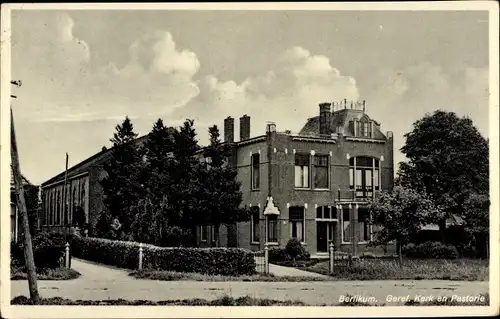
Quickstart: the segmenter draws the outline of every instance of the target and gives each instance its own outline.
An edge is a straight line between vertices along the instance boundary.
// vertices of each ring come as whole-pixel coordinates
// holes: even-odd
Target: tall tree
[[[144,197],[138,201],[134,209],[134,239],[155,244],[157,244],[161,242],[167,224],[169,208],[168,199],[171,192],[171,172],[173,158],[169,155],[173,152],[174,143],[173,136],[174,129],[165,127],[162,120],[158,118],[141,149],[141,153],[143,156],[143,163],[141,177],[144,188]]]
[[[106,221],[117,219],[123,227],[121,229],[125,234],[130,232],[133,219],[130,209],[137,202],[141,195],[143,188],[140,182],[140,177],[142,161],[138,148],[135,142],[137,135],[134,131],[133,125],[130,118],[126,117],[122,124],[115,127],[116,132],[111,140],[113,147],[111,151],[110,161],[103,165],[107,175],[101,182],[104,192],[104,202],[108,216],[102,216]]]
[[[432,114],[428,114],[414,123],[413,130],[405,135],[406,142],[400,151],[408,157],[408,162],[400,165],[399,173],[402,185],[423,191],[439,206],[441,214],[434,215],[435,221],[440,227],[443,242],[446,218],[451,214],[465,215],[464,203],[471,193],[487,194],[489,187],[489,169],[488,144],[486,140],[478,131],[469,118],[460,118],[455,113],[438,110]]]
[[[229,145],[221,143],[219,130],[216,126],[209,128],[210,142],[209,146],[204,149],[204,157],[208,159],[206,167],[204,184],[205,196],[206,201],[203,207],[207,209],[208,223],[214,226],[216,246],[220,245],[219,231],[222,224],[227,225],[249,220],[249,215],[247,210],[239,207],[242,201],[241,183],[237,179],[237,170],[228,163],[228,159],[231,155],[231,150]]]
[[[375,233],[375,239],[371,245],[384,245],[391,241],[397,240],[398,254],[402,264],[402,254],[401,249],[406,240],[413,237],[420,231],[421,227],[429,223],[437,210],[433,203],[426,195],[415,190],[396,185],[391,192],[382,192],[379,197],[370,201],[368,207],[371,213],[372,224],[379,226]]]
[[[190,230],[192,235],[196,234],[196,226],[200,224],[205,217],[202,213],[202,208],[200,205],[200,197],[203,168],[197,156],[200,149],[196,138],[197,134],[194,127],[194,121],[187,119],[179,129],[173,132],[174,147],[173,148],[173,158],[171,167],[171,181],[168,201],[172,212],[169,216],[169,222],[173,225],[178,226]],[[191,244],[195,245],[195,239],[193,236]]]

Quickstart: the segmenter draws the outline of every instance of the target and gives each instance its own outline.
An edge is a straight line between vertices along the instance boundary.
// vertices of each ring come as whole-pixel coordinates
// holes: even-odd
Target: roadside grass
[[[144,269],[146,270],[134,271],[129,274],[129,275],[137,279],[144,279],[166,281],[196,281],[219,282],[233,281],[254,282],[299,282],[322,281],[328,281],[333,279],[327,278],[309,276],[305,277],[283,276],[275,276],[272,274],[267,275],[261,274],[238,276],[208,275],[196,273],[185,273],[169,271],[150,270]]]
[[[469,259],[446,260],[442,259],[404,259],[402,268],[397,259],[360,259],[355,261],[351,267],[341,267],[337,268],[333,277],[337,280],[445,280],[468,281],[488,281],[489,275],[489,260]],[[317,273],[329,275],[329,261],[324,261],[301,269]]]
[[[214,300],[198,299],[170,300],[160,301],[138,300],[126,300],[122,299],[93,301],[94,300],[77,300],[75,301],[59,297],[51,298],[46,298],[40,299],[39,303],[35,304],[27,297],[23,296],[17,296],[11,300],[11,305],[78,305],[101,306],[107,306],[111,305],[116,306],[134,305],[155,306],[305,306],[306,304],[300,301],[287,300],[283,301],[268,299],[253,298],[249,296],[235,298],[228,296],[221,297]]]
[[[184,299],[159,301],[139,300],[126,300],[122,299],[108,300],[72,300],[59,297],[49,298],[42,298],[38,303],[34,303],[31,299],[25,296],[17,296],[11,300],[11,305],[60,305],[105,306],[122,306],[133,305],[137,306],[141,305],[146,306],[310,306],[300,300],[287,300],[283,301],[264,298],[264,299],[247,296],[236,298],[225,295],[214,300],[198,299]],[[451,297],[445,302],[437,302],[439,301],[421,303],[411,300],[403,305],[406,306],[489,306],[489,294],[483,294],[484,299],[480,301],[463,302],[451,301]],[[348,307],[387,306],[384,304],[373,304],[354,301],[349,301],[333,305],[340,307]],[[324,304],[322,306],[328,306]]]
[[[37,280],[70,280],[78,278],[81,274],[75,270],[62,267],[55,269],[37,269]],[[27,280],[27,274],[23,268],[25,267],[17,267],[11,266],[11,280]]]

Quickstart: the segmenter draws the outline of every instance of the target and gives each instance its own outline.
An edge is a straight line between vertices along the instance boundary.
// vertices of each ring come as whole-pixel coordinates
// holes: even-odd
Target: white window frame
[[[295,153],[294,162],[294,185],[295,189],[303,190],[312,189],[312,183],[311,172],[312,164],[311,155],[306,153]],[[308,156],[308,165],[297,165],[295,164],[295,160],[298,155]],[[297,181],[296,175],[297,171],[297,167],[301,168],[300,169],[301,175],[301,186],[297,185],[296,181]],[[304,177],[304,168],[307,168],[307,178]],[[307,184],[307,187],[302,185]]]
[[[302,244],[306,244],[306,207],[304,206],[290,206],[289,209],[293,207],[302,207],[303,209],[302,228],[302,238],[301,242]],[[292,219],[291,221],[289,217],[288,223],[290,227],[289,226],[290,234],[290,238],[292,238],[293,230],[292,223]]]
[[[260,232],[260,210],[258,211],[259,213],[258,219],[259,221],[259,241],[256,241],[254,237],[255,232],[254,225],[255,216],[253,212],[252,212],[251,216],[250,227],[251,235],[250,233],[251,239],[251,244],[259,244],[260,242],[261,233]],[[257,207],[256,205],[255,207]]]
[[[200,226],[200,241],[202,242],[206,242],[208,241],[208,237],[207,230],[208,230],[206,226]],[[205,229],[205,234],[204,232]],[[203,236],[204,235],[206,236]]]
[[[268,244],[277,245],[278,243],[279,232],[278,230],[279,220],[277,215],[267,215],[266,218],[266,232],[265,237],[266,235],[266,241]],[[270,217],[272,216],[276,217],[276,233],[277,231],[276,237],[276,241],[269,241],[269,217]]]
[[[258,153],[251,153],[251,157],[250,161],[251,163],[250,167],[251,173],[251,190],[260,190],[261,182],[261,172],[260,168],[261,160],[260,152]],[[258,172],[259,182],[257,186],[258,187],[254,187],[254,174],[255,176],[254,167],[254,156],[258,156],[259,158]]]
[[[359,241],[358,244],[367,244],[373,241],[373,226],[371,222],[372,213],[370,211],[369,213],[370,217],[369,222],[369,240],[367,241]],[[358,217],[358,226],[360,225],[359,216]],[[361,235],[361,231],[360,230],[359,235]],[[358,213],[359,215],[359,211],[358,209]]]
[[[315,190],[326,191],[330,190],[331,186],[330,169],[330,156],[325,154],[315,154],[312,159],[312,162],[310,159],[310,165],[312,168],[312,173],[310,178],[311,180],[311,187]],[[326,157],[327,161],[327,187],[325,188],[316,188],[314,184],[314,177],[316,166],[314,163],[314,159],[316,156],[325,157]],[[320,166],[323,167],[325,166]]]
[[[345,212],[344,208],[342,208],[341,213],[340,219],[341,221],[341,243],[344,244],[352,244],[351,239],[348,240],[350,241],[345,241],[344,234],[345,231],[344,226],[344,212]],[[352,223],[351,219],[350,221],[351,212],[352,208],[348,210],[349,214],[349,225],[353,224]]]

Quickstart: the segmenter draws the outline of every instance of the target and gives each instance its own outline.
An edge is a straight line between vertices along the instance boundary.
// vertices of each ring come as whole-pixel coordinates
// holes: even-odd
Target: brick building
[[[376,196],[382,190],[392,190],[394,173],[392,132],[383,133],[379,124],[365,113],[364,102],[349,105],[344,101],[339,103],[320,103],[318,116],[308,119],[301,131],[294,135],[290,131],[278,132],[274,123],[268,124],[266,135],[250,138],[250,118],[246,115],[240,118],[240,138],[238,142],[234,142],[234,119],[230,117],[224,121],[224,141],[233,145],[232,165],[236,165],[242,186],[244,202],[253,212],[251,222],[241,223],[236,226],[221,230],[221,241],[223,245],[243,247],[255,250],[263,249],[264,243],[283,247],[291,237],[300,238],[312,255],[326,254],[330,241],[339,249],[359,254],[367,250],[377,253],[395,249],[394,244],[387,247],[367,248],[373,229],[369,222],[369,213],[366,206],[368,198]],[[201,230],[200,242],[208,244],[212,230],[208,228]]]
[[[266,241],[271,245],[284,246],[291,237],[300,238],[312,255],[326,254],[329,242],[333,241],[337,249],[358,254],[366,250],[372,235],[366,203],[368,198],[376,196],[382,190],[390,190],[393,185],[394,166],[392,132],[383,133],[379,124],[365,113],[364,103],[353,103],[349,105],[345,101],[338,103],[320,103],[318,116],[308,119],[301,131],[295,135],[289,131],[278,132],[274,123],[267,124],[267,134],[255,137],[250,136],[250,117],[245,115],[240,118],[239,142],[234,140],[234,118],[229,117],[224,120],[224,142],[232,144],[232,155],[229,162],[237,167],[238,177],[242,184],[243,203],[253,211],[251,221],[227,227],[220,227],[220,241],[222,246],[241,247],[256,250],[262,249]],[[92,235],[100,212],[104,209],[99,181],[105,176],[102,166],[109,158],[111,150],[104,150],[69,169],[66,186],[64,172],[42,184],[42,194],[43,210],[42,227],[54,229],[67,229],[75,210],[82,207],[89,225],[89,234]],[[215,232],[209,227],[199,227],[198,240],[200,246],[209,246]],[[67,207],[64,215],[62,205],[65,197]],[[146,135],[135,141],[140,144],[145,141]],[[371,249],[382,253],[382,248]]]

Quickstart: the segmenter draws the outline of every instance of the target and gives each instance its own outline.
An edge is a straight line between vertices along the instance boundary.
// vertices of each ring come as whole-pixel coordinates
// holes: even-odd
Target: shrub
[[[277,248],[272,247],[274,248],[269,249],[269,253],[268,258],[269,256],[269,262],[281,262],[288,261],[292,258],[286,253],[285,249],[281,248]]]
[[[143,264],[144,268],[157,270],[167,270],[179,272],[190,272],[215,275],[235,275],[254,274],[256,265],[253,255],[251,251],[238,248],[178,248],[160,247],[149,245],[143,245]],[[138,266],[139,252],[139,243],[133,242],[116,241],[98,238],[91,238],[73,237],[72,242],[72,252],[74,256],[108,265],[131,269],[136,269]]]
[[[60,259],[64,256],[65,250],[65,246],[67,239],[65,235],[59,233],[51,232],[41,232],[33,238],[33,253],[36,267],[44,269],[46,268],[53,269],[60,267]]]
[[[456,259],[459,255],[456,247],[452,245],[446,245],[440,242],[432,242],[428,241],[418,245],[409,244],[404,247],[404,252],[407,257],[412,258],[422,258],[445,259]]]
[[[185,230],[179,227],[175,226],[167,226],[162,232],[162,236],[159,243],[159,246],[166,247],[177,247],[184,246],[188,243],[191,238],[191,234],[189,230]]]
[[[18,267],[20,267],[24,265],[24,253],[23,248],[20,244],[13,241],[11,241],[10,250],[11,262],[11,266]]]
[[[310,256],[308,252],[306,250],[302,245],[300,241],[296,238],[291,238],[287,243],[285,247],[285,252],[294,260],[301,260],[308,259]]]

